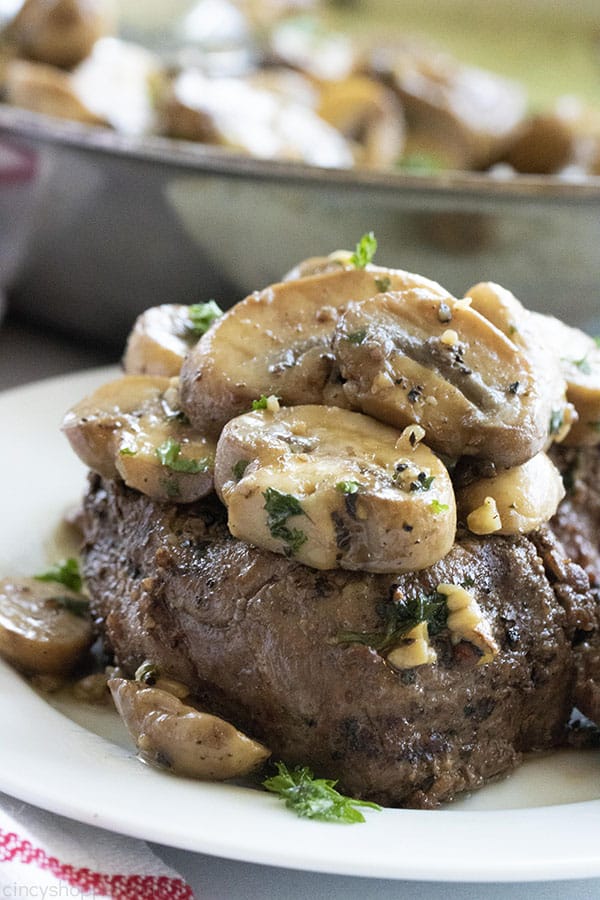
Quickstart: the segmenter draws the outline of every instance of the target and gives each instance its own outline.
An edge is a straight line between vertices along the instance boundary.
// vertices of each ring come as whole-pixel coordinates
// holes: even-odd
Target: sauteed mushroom
[[[364,416],[344,409],[314,405],[252,412],[232,420],[225,427],[218,444],[215,474],[216,487],[228,509],[228,527],[235,536],[320,569],[342,568],[375,572],[402,572],[424,568],[443,557],[451,549],[455,534],[455,506],[452,485],[443,463],[419,441],[423,429],[408,429],[404,434]]]
[[[172,694],[157,688],[121,678],[113,678],[108,683],[116,706],[138,750],[138,754],[143,761],[183,776],[214,780],[223,780],[247,775],[268,759],[270,752],[266,747],[241,732],[224,720],[186,704]]]

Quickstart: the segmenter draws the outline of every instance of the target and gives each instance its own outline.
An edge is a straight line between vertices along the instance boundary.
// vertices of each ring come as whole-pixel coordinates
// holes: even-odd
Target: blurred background
[[[196,0],[0,0],[0,304],[10,306],[9,326],[69,337],[94,359],[117,353],[137,312],[161,302],[192,303],[214,297],[224,308],[279,277],[302,258],[354,245],[364,231],[374,230],[381,247],[376,261],[433,277],[459,296],[474,282],[493,279],[507,286],[528,305],[569,318],[575,324],[600,331],[596,299],[600,268],[600,7],[591,0],[500,0],[496,2],[391,0]]]

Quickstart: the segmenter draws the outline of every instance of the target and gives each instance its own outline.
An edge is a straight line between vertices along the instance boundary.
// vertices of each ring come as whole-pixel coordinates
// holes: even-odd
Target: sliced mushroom
[[[165,691],[121,678],[113,678],[108,683],[117,709],[137,747],[140,758],[150,764],[183,776],[209,780],[223,780],[247,775],[267,760],[271,753],[265,746],[250,738],[222,719],[198,710]]]
[[[269,37],[270,51],[276,62],[305,73],[317,82],[339,81],[345,79],[356,69],[360,62],[358,48],[348,35],[329,29],[324,23],[315,17],[290,16],[271,30]]]
[[[506,469],[497,470],[492,477],[479,479],[457,490],[456,498],[460,516],[475,533],[523,534],[533,531],[552,518],[565,494],[565,490],[560,473],[543,451],[521,465]],[[479,524],[484,518],[483,509],[490,498],[493,502],[495,512],[498,518],[497,526],[487,529]],[[469,519],[477,511],[483,511],[476,519]]]
[[[528,311],[511,292],[499,285],[492,282],[478,283],[468,290],[465,296],[471,299],[471,307],[486,318],[526,354],[533,368],[537,382],[543,388],[548,424],[548,442],[564,440],[570,428],[576,422],[577,414],[567,390],[565,366],[561,364],[558,351],[550,346],[551,342],[544,337],[548,317]],[[517,392],[522,388],[520,382],[512,386]],[[550,320],[560,325],[557,320]]]
[[[484,457],[504,466],[517,465],[535,455],[547,442],[550,415],[547,397],[526,354],[485,318],[469,306],[469,300],[442,298],[426,289],[415,288],[408,291],[383,294],[365,301],[350,303],[338,323],[333,348],[344,382],[343,389],[350,405],[400,428],[415,422],[426,430],[425,440],[433,449],[450,457],[465,455]]]
[[[600,114],[597,110],[586,107],[575,97],[565,97],[559,100],[554,110],[532,117],[525,123],[507,152],[505,159],[517,172],[546,174],[559,173],[571,166],[583,172],[594,173],[600,154]]]
[[[93,125],[106,125],[105,120],[89,109],[76,94],[73,88],[71,74],[45,64],[16,59],[7,63],[4,75],[4,92],[8,103],[36,112]]]
[[[166,76],[161,58],[138,45],[107,36],[96,42],[91,53],[72,73],[72,82],[75,93],[89,110],[117,131],[132,135],[140,135],[154,133],[159,128],[159,118],[156,108],[157,99],[166,88]]]
[[[138,317],[128,338],[123,361],[124,370],[128,374],[145,374],[169,377],[178,376],[185,356],[198,338],[194,332],[189,317],[189,306],[176,304],[165,304],[145,311]]]
[[[402,154],[404,145],[404,122],[402,109],[393,92],[382,84],[366,76],[354,75],[342,81],[326,83],[323,87],[317,111],[322,118],[336,128],[357,146],[356,161],[360,164],[371,167],[395,166]]]
[[[450,296],[436,283],[417,275],[369,265],[361,269],[343,269],[297,280],[278,283],[251,295],[227,312],[199,342],[186,359],[181,372],[181,394],[183,408],[195,426],[210,433],[218,433],[228,420],[250,409],[254,399],[272,394],[278,396],[284,404],[326,403],[332,405],[346,405],[335,375],[335,362],[331,350],[331,341],[341,309],[352,299],[364,299],[386,289],[400,290],[417,285],[427,287],[433,296],[442,298]]]
[[[266,159],[276,158],[299,161],[326,167],[350,167],[353,163],[353,155],[345,138],[310,108],[286,98],[276,92],[260,88],[241,78],[209,78],[196,69],[183,71],[173,82],[169,94],[165,95],[164,112],[167,133],[173,137],[220,145],[235,151]]]
[[[3,40],[17,47],[20,56],[53,66],[71,68],[87,57],[96,41],[114,27],[109,5],[105,0],[27,0],[18,5],[18,12],[7,24],[1,35]]]
[[[67,413],[62,427],[74,450],[86,465],[107,478],[122,478],[126,484],[155,499],[189,503],[206,495],[212,490],[215,443],[190,427],[180,409],[176,379],[172,380],[157,376],[129,375],[103,386]]]
[[[520,85],[494,73],[465,65],[433,47],[422,44],[403,42],[391,58],[389,76],[401,100],[407,125],[406,155],[427,154],[451,168],[485,168],[498,159],[512,140],[526,113],[526,93]]]
[[[87,612],[87,601],[83,596],[57,583],[39,581],[33,578],[8,578],[0,581],[0,655],[17,668],[27,674],[44,675],[59,675],[69,673],[81,660],[93,641],[92,623]]]
[[[239,417],[226,424],[218,444],[215,474],[216,487],[228,509],[228,525],[233,535],[263,548],[289,556],[318,569],[340,568],[378,572],[401,572],[423,568],[441,559],[452,547],[455,533],[455,501],[448,473],[441,461],[418,440],[423,430],[413,428],[402,434],[365,416],[339,408],[310,405],[273,411],[256,411]]]
[[[581,330],[569,326],[556,318],[532,312],[532,317],[541,339],[548,351],[559,364],[566,383],[567,399],[574,407],[579,419],[571,426],[564,439],[565,444],[571,446],[588,446],[600,444],[600,347],[594,339]]]
[[[161,65],[154,56],[140,47],[110,38],[103,38],[96,42],[92,54],[74,70],[69,72],[40,63],[17,60],[7,63],[5,75],[5,90],[8,102],[41,113],[91,124],[108,126],[127,134],[145,134],[156,130],[157,122],[153,97],[159,90],[163,76]]]

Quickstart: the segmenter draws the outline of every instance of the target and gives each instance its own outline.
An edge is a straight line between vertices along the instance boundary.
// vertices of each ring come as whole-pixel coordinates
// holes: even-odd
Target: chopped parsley
[[[261,395],[261,397],[257,400],[252,400],[252,411],[263,410],[267,410],[268,406],[269,397],[265,395]]]
[[[245,459],[240,459],[233,465],[232,469],[232,473],[237,481],[241,480],[250,461]]]
[[[358,800],[342,795],[335,789],[336,781],[328,779],[317,779],[308,767],[298,766],[290,770],[283,762],[275,762],[278,774],[263,781],[263,787],[279,796],[285,803],[286,807],[295,812],[298,816],[325,821],[349,824],[364,822],[364,815],[355,807],[364,807],[380,811],[381,807],[374,803]]]
[[[215,301],[212,299],[207,302],[189,305],[188,316],[190,324],[190,331],[195,335],[200,337],[206,332],[216,319],[222,316],[223,312]]]
[[[364,234],[356,245],[355,251],[350,257],[349,263],[357,269],[365,268],[374,258],[377,248],[377,241],[372,231]]]
[[[441,503],[436,499],[431,500],[430,508],[434,514],[439,514],[443,512],[448,511],[449,507],[448,504]]]
[[[127,456],[131,457],[136,455],[137,451],[131,447],[126,445],[122,445],[119,449],[119,456]]]
[[[86,598],[77,598],[63,595],[59,595],[51,598],[52,602],[56,604],[57,606],[78,617],[83,618],[89,613],[89,600]]]
[[[563,425],[564,421],[564,415],[563,410],[552,410],[549,425],[549,434],[554,435],[559,433]]]
[[[351,480],[341,481],[336,484],[336,490],[340,493],[348,495],[356,494],[359,490],[361,486],[358,482]]]
[[[298,529],[290,529],[287,524],[287,520],[294,516],[305,515],[299,500],[292,495],[283,493],[273,488],[268,488],[263,494],[265,501],[264,509],[267,513],[267,525],[272,537],[283,540],[286,544],[286,555],[293,555],[307,540],[306,534]]]
[[[422,492],[429,491],[436,476],[426,475],[426,473],[422,471],[418,473],[416,480],[411,482],[409,488],[411,492]]]
[[[44,582],[52,582],[61,584],[71,590],[78,592],[82,589],[82,579],[80,574],[78,561],[74,558],[69,558],[58,563],[47,571],[34,576],[36,580]]]
[[[205,472],[210,468],[211,460],[207,458],[196,459],[192,458],[186,458],[181,456],[181,445],[171,438],[169,438],[158,447],[155,452],[162,465],[176,472],[194,474]]]
[[[414,598],[395,601],[387,601],[380,611],[383,621],[383,630],[375,632],[340,632],[336,638],[337,643],[358,643],[366,645],[383,654],[394,648],[402,638],[418,625],[424,622],[428,625],[429,633],[434,636],[446,628],[447,616],[446,596],[437,592],[426,595],[422,594]]]
[[[363,328],[353,332],[349,333],[346,338],[348,342],[356,345],[360,345],[365,340],[367,333],[367,329]]]
[[[387,276],[375,277],[375,285],[379,292],[382,293],[386,292],[390,289],[391,285],[391,279]]]

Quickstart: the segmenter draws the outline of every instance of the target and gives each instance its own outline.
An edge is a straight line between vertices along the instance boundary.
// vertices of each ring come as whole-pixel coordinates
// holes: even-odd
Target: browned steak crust
[[[550,532],[538,535],[539,550],[530,538],[460,538],[448,557],[425,571],[398,577],[338,571],[320,572],[231,538],[224,523],[224,512],[215,500],[188,507],[160,504],[119,485],[92,477],[85,503],[85,574],[94,610],[119,663],[129,675],[146,658],[191,686],[201,702],[270,746],[276,759],[309,765],[320,775],[339,779],[342,791],[388,804],[431,807],[504,774],[517,764],[523,751],[551,748],[562,743],[583,664],[577,646],[597,646],[598,610],[582,569],[568,562]],[[444,630],[432,639],[439,661],[404,671],[394,670],[376,651],[363,644],[338,643],[340,632],[381,632],[382,612],[397,584],[407,597],[434,591],[439,582],[466,582],[490,620],[500,652],[491,663],[479,666],[470,643],[453,644]]]

